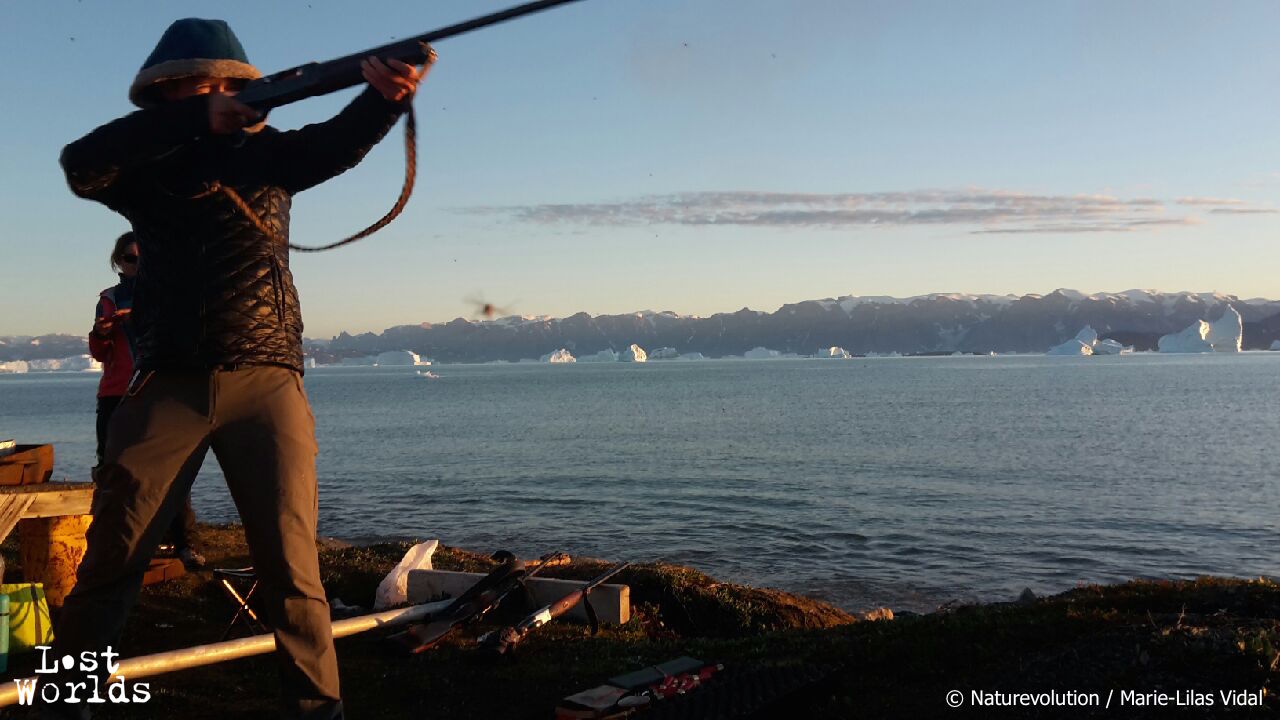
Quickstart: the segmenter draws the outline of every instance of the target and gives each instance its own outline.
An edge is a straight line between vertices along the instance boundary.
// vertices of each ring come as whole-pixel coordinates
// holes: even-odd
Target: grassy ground
[[[857,618],[823,603],[774,591],[720,583],[692,569],[662,564],[629,568],[614,581],[631,585],[635,619],[592,637],[580,626],[553,623],[525,642],[514,659],[488,660],[475,651],[472,640],[482,627],[467,630],[422,656],[405,657],[390,650],[382,630],[337,641],[348,718],[548,718],[560,697],[600,684],[610,676],[686,654],[723,663],[730,672],[792,667],[821,669],[826,678],[755,716],[820,718],[1041,717],[1243,717],[1275,715],[1280,709],[1280,587],[1270,582],[1205,578],[1192,582],[1132,582],[1115,586],[1090,586],[1034,602],[957,607],[927,615],[873,621]],[[103,718],[256,718],[273,716],[278,688],[272,658],[264,656],[149,679],[153,700],[144,706],[103,710]],[[204,572],[145,589],[128,625],[121,652],[128,656],[216,641],[232,611],[220,590]],[[410,546],[404,542],[354,548],[327,541],[320,556],[327,590],[348,605],[370,606],[377,583]],[[1050,711],[1027,707],[971,708],[971,690],[1013,692],[1097,692],[1103,701],[1114,690],[1111,709],[1075,707]],[[1216,704],[1210,708],[1118,707],[1124,690],[1144,692],[1208,691]],[[235,526],[201,528],[212,566],[249,564],[240,531]],[[442,547],[433,560],[440,569],[485,570],[491,565],[483,555]],[[1220,690],[1263,691],[1263,707],[1242,711],[1223,708]],[[543,572],[548,577],[586,578],[597,574],[605,562],[580,560]],[[949,710],[944,699],[953,688],[964,693],[964,709]],[[14,658],[9,676],[29,674],[32,658]],[[13,546],[4,547],[11,568],[17,561]]]

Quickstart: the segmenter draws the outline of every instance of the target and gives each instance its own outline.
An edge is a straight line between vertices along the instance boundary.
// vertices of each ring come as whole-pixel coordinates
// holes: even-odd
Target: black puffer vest
[[[233,188],[276,235],[288,239],[291,196],[354,166],[394,123],[403,106],[387,102],[368,89],[332,120],[285,133],[268,127],[253,135],[213,136],[208,133],[206,98],[192,98],[131,114],[98,129],[64,149],[62,160],[70,186],[76,194],[103,202],[129,219],[138,238],[140,259],[133,317],[138,335],[139,369],[204,368],[222,365],[276,364],[302,371],[302,321],[299,300],[290,270],[288,247],[263,234],[217,187],[217,183]]]

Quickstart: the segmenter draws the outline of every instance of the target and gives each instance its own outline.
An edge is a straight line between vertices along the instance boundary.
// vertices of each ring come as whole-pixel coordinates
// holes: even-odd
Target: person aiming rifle
[[[209,448],[218,459],[242,521],[260,586],[263,612],[275,635],[285,718],[342,718],[338,671],[315,541],[317,518],[314,423],[303,385],[302,317],[287,250],[290,198],[355,166],[407,109],[427,68],[370,56],[359,63],[366,89],[332,119],[285,133],[266,125],[262,114],[234,97],[239,87],[260,76],[226,21],[184,18],[168,27],[129,88],[129,99],[142,109],[103,125],[65,148],[60,161],[73,194],[101,203],[131,221],[144,262],[137,274],[132,316],[137,341],[137,370],[113,416],[97,481],[86,553],[57,625],[53,657],[101,651],[117,641],[159,537],[181,507]],[[53,705],[47,711],[63,717],[88,717],[86,703]],[[217,187],[231,187],[256,217],[250,217]],[[55,678],[63,685],[72,672]]]

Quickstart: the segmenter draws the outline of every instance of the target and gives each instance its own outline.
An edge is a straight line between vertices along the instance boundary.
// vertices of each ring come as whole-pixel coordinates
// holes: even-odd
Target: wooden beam
[[[32,499],[21,518],[25,519],[90,514],[94,483],[78,483],[52,482],[30,485],[0,487],[0,498],[13,497],[28,497]]]
[[[0,542],[4,541],[20,519],[22,519],[36,496],[29,494],[13,494],[11,495],[0,495]]]

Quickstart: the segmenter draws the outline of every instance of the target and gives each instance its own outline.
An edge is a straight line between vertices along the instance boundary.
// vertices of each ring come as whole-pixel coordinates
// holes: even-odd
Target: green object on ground
[[[9,607],[10,601],[7,595],[0,594],[0,673],[7,671],[7,666],[9,642]]]
[[[9,651],[15,654],[30,651],[41,645],[49,645],[53,638],[52,626],[47,602],[42,584],[38,583],[0,584],[0,593],[7,598],[9,606],[7,643]]]

